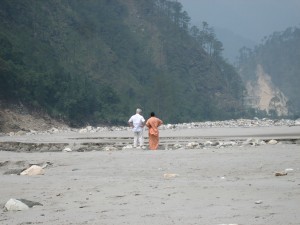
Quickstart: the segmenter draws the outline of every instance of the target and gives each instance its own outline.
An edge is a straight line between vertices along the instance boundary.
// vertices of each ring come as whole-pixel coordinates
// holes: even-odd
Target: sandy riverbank
[[[299,224],[300,218],[299,204],[300,200],[300,146],[296,144],[276,144],[278,145],[244,146],[236,146],[218,149],[214,148],[148,151],[142,150],[73,152],[46,152],[22,153],[4,151],[0,152],[1,165],[0,170],[0,204],[4,205],[10,198],[25,199],[38,202],[43,206],[36,206],[25,211],[10,212],[0,211],[0,224],[66,224],[105,224],[109,225],[116,224],[140,225],[197,224],[238,224],[242,225],[251,224],[294,225]],[[51,164],[45,168],[45,175],[35,176],[3,175],[7,170],[29,164],[43,164],[47,162]],[[294,169],[285,176],[275,176],[274,172]],[[176,174],[175,178],[167,178],[167,174]]]

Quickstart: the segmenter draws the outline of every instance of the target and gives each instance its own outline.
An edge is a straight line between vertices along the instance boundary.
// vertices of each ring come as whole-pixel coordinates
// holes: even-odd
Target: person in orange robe
[[[163,121],[156,117],[154,112],[151,112],[150,116],[152,116],[147,120],[146,125],[149,129],[149,133],[148,131],[149,137],[149,149],[151,150],[155,150],[158,148],[159,142],[159,132],[158,127],[163,124]]]

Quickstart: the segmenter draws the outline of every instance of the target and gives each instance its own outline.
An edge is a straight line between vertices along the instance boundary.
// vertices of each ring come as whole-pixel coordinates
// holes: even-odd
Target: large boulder
[[[30,176],[39,175],[44,175],[45,171],[44,170],[41,166],[33,165],[32,166],[20,173],[22,174],[19,175],[26,175]]]

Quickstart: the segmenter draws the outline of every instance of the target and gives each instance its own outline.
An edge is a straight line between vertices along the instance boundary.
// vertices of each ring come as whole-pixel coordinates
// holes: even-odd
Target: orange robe
[[[149,129],[149,149],[154,150],[156,150],[158,148],[159,142],[159,133],[158,128],[163,122],[159,119],[155,117],[151,117],[147,120],[146,125]]]

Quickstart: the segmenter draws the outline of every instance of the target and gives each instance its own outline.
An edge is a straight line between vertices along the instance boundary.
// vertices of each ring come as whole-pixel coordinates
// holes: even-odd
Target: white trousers
[[[138,145],[138,143],[141,148],[144,144],[143,130],[139,132],[134,132],[134,147],[137,147]]]

